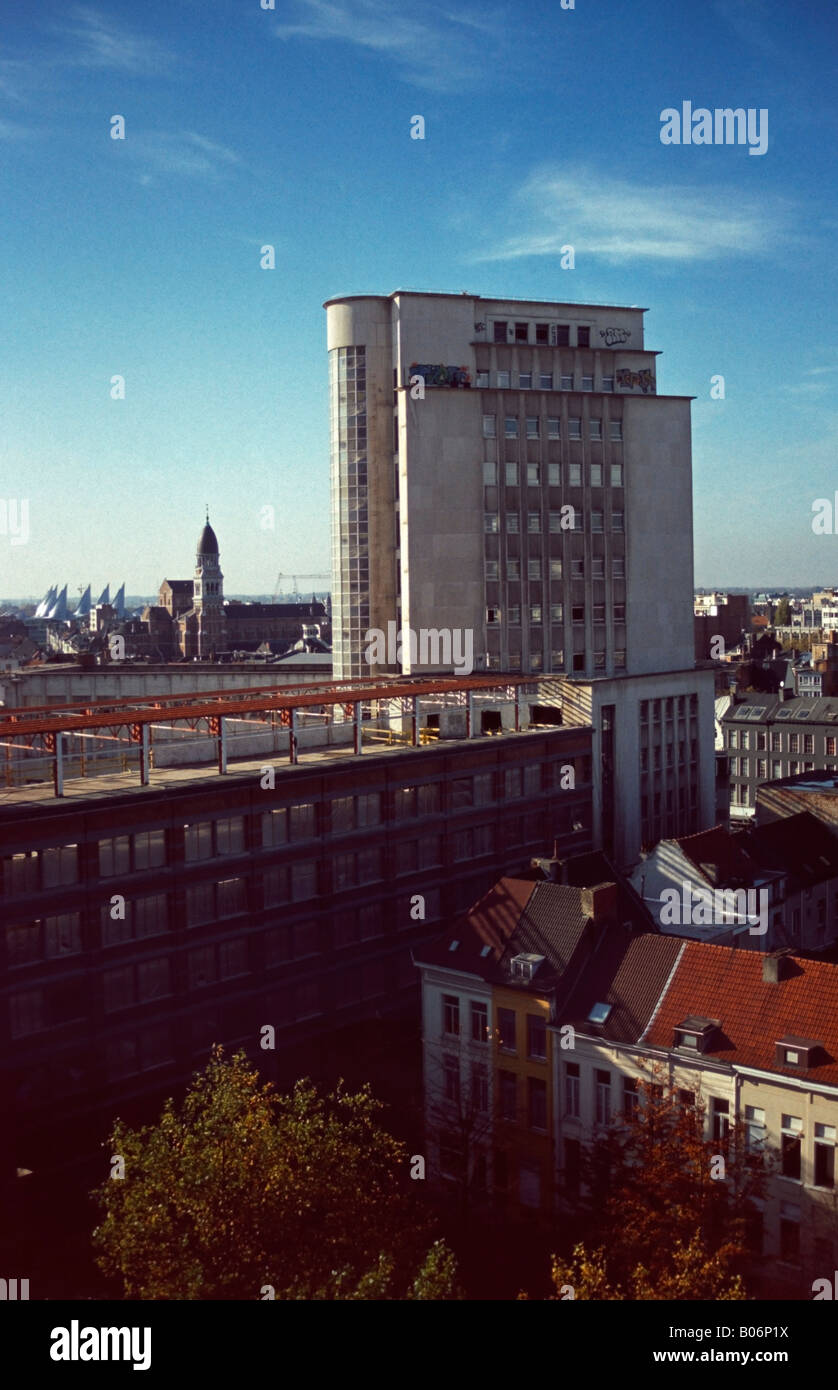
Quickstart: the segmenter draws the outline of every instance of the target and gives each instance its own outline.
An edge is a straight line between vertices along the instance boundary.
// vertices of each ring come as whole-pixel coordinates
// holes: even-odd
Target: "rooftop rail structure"
[[[140,786],[150,786],[152,769],[215,762],[220,775],[227,774],[229,760],[284,755],[295,765],[304,749],[340,749],[360,757],[366,745],[418,747],[441,736],[470,738],[484,734],[518,731],[532,724],[521,703],[526,695],[537,695],[539,707],[556,706],[556,724],[561,722],[557,682],[486,672],[467,676],[399,677],[368,682],[343,679],[311,684],[135,698],[123,697],[66,707],[23,707],[0,716],[1,779],[6,788],[51,787],[53,796],[63,797],[67,780],[111,773],[138,774]]]

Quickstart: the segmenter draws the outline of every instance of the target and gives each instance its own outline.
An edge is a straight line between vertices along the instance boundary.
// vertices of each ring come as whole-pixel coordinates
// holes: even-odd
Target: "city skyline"
[[[784,5],[715,4],[691,16],[654,1],[643,14],[548,8],[528,25],[501,10],[424,8],[418,17],[376,0],[359,5],[298,0],[280,13],[253,7],[80,5],[6,14],[6,53],[0,65],[0,152],[5,174],[3,227],[8,269],[2,409],[5,499],[29,499],[30,539],[17,547],[3,534],[0,586],[10,597],[39,597],[57,576],[124,575],[129,593],[152,593],[180,553],[206,498],[219,522],[225,565],[241,593],[270,593],[277,576],[329,566],[328,382],[323,301],[335,295],[413,289],[648,307],[645,341],[662,355],[660,390],[692,396],[696,585],[763,588],[779,571],[788,587],[830,583],[831,541],[812,530],[812,504],[835,492],[836,413],[828,404],[838,358],[829,336],[830,238],[836,215],[827,162],[835,106],[800,102],[800,89],[829,91],[836,46],[820,6],[800,13],[790,34]],[[765,112],[766,152],[753,159],[744,145],[663,144],[662,112],[700,107]],[[273,530],[260,524],[265,506],[276,509]],[[275,269],[261,269],[265,246],[273,247]],[[724,377],[724,400],[710,396],[717,377]]]

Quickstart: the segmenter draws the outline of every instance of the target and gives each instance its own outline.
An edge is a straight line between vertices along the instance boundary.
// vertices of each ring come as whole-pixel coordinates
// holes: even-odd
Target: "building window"
[[[459,1012],[459,997],[445,994],[442,998],[443,1010],[443,1033],[458,1036],[460,1031]]]
[[[516,342],[521,343],[528,343],[528,323],[515,322],[514,337]]]
[[[745,1136],[746,1150],[749,1157],[755,1161],[761,1162],[766,1131],[764,1110],[753,1105],[745,1105]]]
[[[488,1111],[488,1074],[487,1067],[482,1063],[472,1063],[471,1070],[471,1095],[472,1109],[475,1113],[484,1114]]]
[[[489,388],[489,374],[488,370],[478,370],[476,373],[476,384],[477,388]]]
[[[520,616],[520,605],[510,605],[507,610],[509,626],[519,626],[521,621]]]
[[[540,467],[538,463],[527,463],[527,482],[529,486],[538,486],[540,483]]]
[[[568,420],[568,437],[572,440],[581,440],[581,419],[577,417],[570,417]]]
[[[783,1114],[781,1132],[781,1172],[784,1177],[799,1180],[801,1176],[801,1156],[803,1125],[802,1119],[791,1115]]]
[[[603,376],[602,381],[602,391],[605,393],[613,393],[614,389],[614,379],[613,374],[609,376]]]
[[[532,389],[532,373],[519,373],[519,389]]]
[[[624,529],[624,515],[623,511],[612,511],[612,532],[622,533]]]
[[[506,512],[506,529],[508,534],[517,534],[519,531],[519,517],[517,512]]]
[[[606,1125],[610,1123],[611,1114],[610,1091],[610,1074],[607,1070],[595,1069],[595,1116],[597,1124]]]
[[[517,1079],[515,1074],[501,1069],[498,1074],[499,1078],[499,1089],[500,1115],[502,1119],[513,1121],[517,1120]]]
[[[591,418],[589,421],[589,434],[591,439],[598,440],[602,439],[602,433],[601,429],[602,423],[600,418]]]
[[[497,512],[486,512],[484,515],[484,529],[486,533],[491,534],[499,533],[499,520]]]
[[[496,342],[506,343],[508,335],[507,332],[507,321],[495,320],[493,326],[493,340]]]
[[[444,1090],[445,1100],[450,1103],[459,1106],[460,1100],[460,1075],[459,1058],[447,1055],[444,1058]]]
[[[610,439],[613,441],[622,441],[622,420],[612,420],[609,427]]]
[[[580,557],[581,558],[572,559],[571,564],[571,577],[574,579],[584,579],[584,559]]]
[[[546,1023],[544,1017],[527,1014],[527,1048],[529,1057],[538,1060],[546,1060]]]
[[[612,564],[612,577],[615,579],[625,579],[625,561],[623,557],[614,557]]]
[[[580,1066],[575,1063],[565,1063],[565,1094],[564,1107],[566,1116],[574,1118],[580,1118]]]
[[[549,439],[560,439],[560,422],[559,417],[548,417],[547,422]]]
[[[498,1008],[498,1024],[499,1046],[503,1051],[516,1052],[516,1018],[514,1010],[506,1008]]]
[[[518,438],[518,417],[513,417],[509,416],[504,419],[505,438]]]
[[[591,528],[592,532],[602,532],[604,528],[604,513],[600,510],[592,510],[591,515]]]
[[[496,433],[496,418],[494,414],[483,414],[483,437],[495,437]]]
[[[817,1187],[835,1188],[835,1168],[834,1161],[836,1134],[836,1127],[820,1123],[815,1123],[814,1165],[814,1182]]]
[[[561,377],[561,390],[573,390],[573,374],[563,374]]]
[[[597,487],[602,485],[602,464],[597,462],[590,465],[590,483],[592,487]]]
[[[581,605],[571,606],[571,617],[573,625],[584,625],[584,606]]]
[[[782,1260],[792,1263],[798,1263],[800,1252],[800,1209],[798,1205],[782,1202],[780,1206],[780,1255]]]
[[[500,389],[506,389],[510,388],[511,382],[510,372],[507,370],[497,371],[497,387]]]
[[[483,1043],[488,1042],[488,1006],[483,1002],[471,1001],[471,1036],[473,1041]]]
[[[43,990],[31,990],[9,996],[9,1024],[11,1037],[16,1038],[27,1036],[43,1030],[46,1026]]]
[[[531,1128],[543,1131],[547,1131],[547,1089],[545,1080],[533,1077],[528,1077],[528,1123]]]
[[[729,1132],[729,1101],[714,1096],[711,1101],[711,1114],[712,1138],[717,1141],[725,1140]]]
[[[483,481],[486,486],[496,485],[498,480],[498,475],[497,462],[493,460],[484,460],[483,467]]]
[[[623,487],[623,465],[620,463],[612,463],[610,470],[612,487]]]
[[[577,346],[580,347],[590,347],[590,326],[577,326]]]
[[[535,340],[537,344],[547,344],[549,341],[549,325],[546,323],[536,323],[535,328]]]
[[[553,390],[553,377],[552,373],[541,373],[539,380],[540,390]]]
[[[639,1101],[637,1083],[636,1079],[623,1076],[623,1113],[624,1117],[627,1121],[631,1121],[637,1113]]]
[[[519,480],[518,469],[518,465],[517,461],[509,460],[505,464],[505,482],[507,486],[517,486]]]

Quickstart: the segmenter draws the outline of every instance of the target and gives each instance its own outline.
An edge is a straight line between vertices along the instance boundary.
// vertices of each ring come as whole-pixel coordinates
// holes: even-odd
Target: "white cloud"
[[[391,60],[402,68],[402,77],[416,85],[439,90],[455,90],[484,71],[487,64],[485,41],[489,38],[499,38],[501,30],[497,21],[484,15],[447,11],[432,12],[430,4],[413,7],[399,0],[297,0],[301,21],[277,25],[274,32],[282,39],[305,38],[349,43]]]
[[[72,9],[67,20],[62,23],[58,31],[71,37],[74,46],[59,59],[59,65],[123,70],[140,73],[155,73],[171,64],[173,55],[155,39],[143,37],[131,32],[112,18],[89,6],[79,5]]]
[[[240,163],[239,156],[231,149],[194,132],[150,132],[135,134],[125,144],[125,154],[139,161],[147,169],[140,182],[150,182],[149,170],[153,173],[217,180],[225,169]]]
[[[768,250],[784,218],[783,204],[750,199],[744,194],[724,189],[633,182],[587,168],[557,170],[549,166],[535,170],[513,197],[508,221],[521,229],[471,258],[476,262],[505,261],[534,256],[559,256],[562,245],[573,244],[577,256],[597,257],[612,263],[643,260],[670,262],[710,260],[722,255],[757,254]]]

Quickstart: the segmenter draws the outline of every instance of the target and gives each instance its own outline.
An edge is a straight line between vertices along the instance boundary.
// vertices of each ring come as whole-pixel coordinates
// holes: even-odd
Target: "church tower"
[[[206,522],[199,539],[197,549],[195,575],[193,583],[193,612],[197,620],[197,649],[195,653],[202,661],[218,655],[225,648],[225,616],[223,594],[223,576],[220,566],[218,541],[206,514]]]

